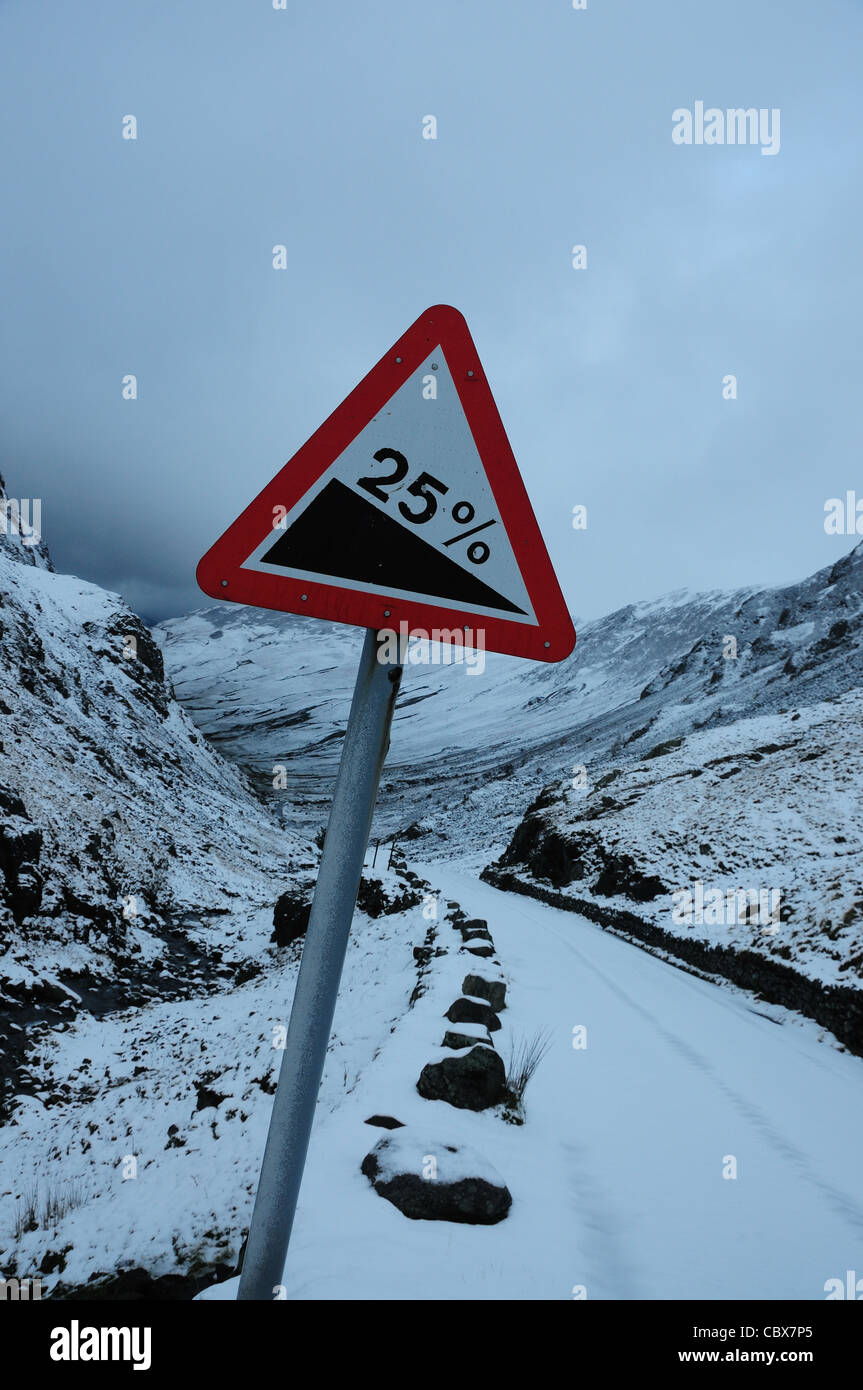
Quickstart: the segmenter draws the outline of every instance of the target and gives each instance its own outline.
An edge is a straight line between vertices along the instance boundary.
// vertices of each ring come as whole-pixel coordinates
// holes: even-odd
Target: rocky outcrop
[[[19,926],[40,907],[44,878],[38,867],[43,841],[43,832],[32,823],[22,800],[9,789],[0,786],[0,904],[5,905]]]
[[[499,867],[524,866],[537,878],[546,880],[555,888],[565,887],[573,882],[589,880],[584,884],[601,896],[624,896],[635,902],[650,902],[669,891],[657,876],[640,868],[630,854],[612,851],[598,835],[579,829],[575,835],[567,836],[547,824],[538,811],[528,812],[517,828],[499,861]],[[620,809],[609,797],[606,810]]]

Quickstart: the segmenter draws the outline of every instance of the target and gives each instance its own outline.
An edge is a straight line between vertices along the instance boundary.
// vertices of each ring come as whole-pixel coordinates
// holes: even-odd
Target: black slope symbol
[[[268,564],[386,589],[407,591],[419,596],[521,614],[525,612],[421,538],[351,490],[338,479],[332,479],[261,558]]]

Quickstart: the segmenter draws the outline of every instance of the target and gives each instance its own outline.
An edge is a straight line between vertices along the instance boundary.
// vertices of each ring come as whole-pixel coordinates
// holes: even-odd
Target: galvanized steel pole
[[[391,723],[402,672],[402,665],[378,661],[378,633],[367,629],[313,899],[238,1292],[238,1300],[273,1300],[280,1286],[329,1041],[336,1002],[382,768],[388,749]]]

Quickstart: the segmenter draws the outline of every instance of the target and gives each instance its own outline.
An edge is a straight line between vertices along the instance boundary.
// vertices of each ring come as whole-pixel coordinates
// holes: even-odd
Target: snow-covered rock
[[[3,476],[0,474],[0,553],[7,558],[33,567],[54,570],[48,549],[41,534],[41,499],[9,497]]]
[[[488,1000],[491,1009],[498,1014],[505,1007],[506,991],[506,983],[501,979],[496,978],[492,979],[473,973],[468,973],[464,978],[462,985],[462,994]]]
[[[444,1142],[429,1132],[419,1133],[412,1126],[380,1140],[363,1160],[361,1170],[371,1181],[377,1193],[388,1200],[409,1218],[417,1220],[441,1220],[470,1224],[494,1225],[506,1216],[512,1203],[512,1197],[499,1173],[484,1157],[468,1145]]]
[[[460,1109],[482,1110],[498,1104],[504,1097],[506,1077],[503,1061],[494,1049],[481,1044],[455,1056],[448,1056],[424,1066],[417,1084],[418,1091],[426,1100],[441,1100]]]
[[[450,1006],[445,1016],[453,1023],[473,1023],[480,1024],[490,1031],[497,1031],[500,1027],[500,1022],[486,999],[463,996],[455,1000]]]

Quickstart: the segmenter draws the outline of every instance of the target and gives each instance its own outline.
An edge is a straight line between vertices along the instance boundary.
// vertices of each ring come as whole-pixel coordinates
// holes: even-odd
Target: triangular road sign
[[[547,661],[560,661],[574,649],[574,630],[468,327],[460,312],[447,305],[426,310],[202,558],[197,570],[198,585],[211,597],[369,627],[446,632],[470,646],[481,628],[484,648]]]

